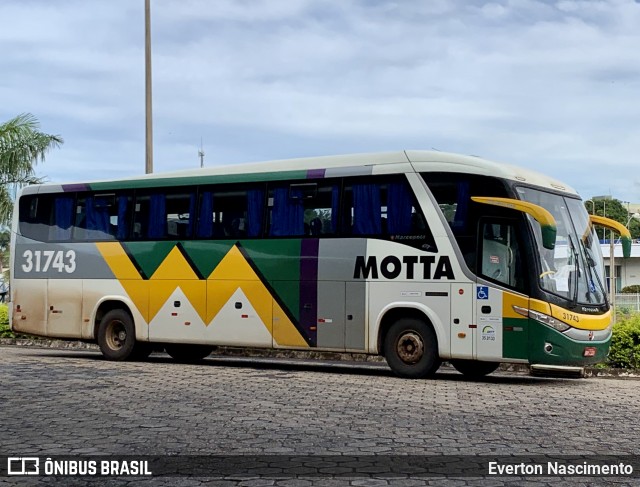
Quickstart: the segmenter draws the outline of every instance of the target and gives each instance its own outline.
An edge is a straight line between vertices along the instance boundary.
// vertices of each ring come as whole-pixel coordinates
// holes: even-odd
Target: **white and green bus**
[[[383,355],[394,372],[403,377],[417,378],[433,374],[444,359],[469,376],[489,374],[502,362],[579,366],[604,360],[608,351],[611,334],[611,313],[605,290],[602,258],[593,225],[578,194],[568,186],[529,170],[476,158],[432,151],[402,151],[398,152],[299,159],[211,168],[90,183],[36,185],[24,188],[16,202],[12,232],[11,295],[12,329],[16,332],[49,337],[97,342],[107,360],[142,359],[161,346],[176,360],[199,360],[219,346],[350,352]],[[629,232],[615,222],[600,218],[596,223],[617,229],[629,245]]]

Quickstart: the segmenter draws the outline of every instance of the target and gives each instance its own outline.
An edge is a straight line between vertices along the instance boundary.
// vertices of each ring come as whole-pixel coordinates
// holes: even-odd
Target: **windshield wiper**
[[[573,239],[570,235],[569,242],[571,247],[571,251],[573,255],[574,263],[574,290],[572,300],[572,306],[576,306],[578,301],[578,292],[580,275],[579,256],[573,241]]]
[[[588,289],[587,297],[589,297],[597,291],[591,289],[596,287],[593,285],[594,279],[594,274],[600,290],[603,292],[597,294],[600,294],[604,297],[605,302],[608,306],[608,300],[606,292],[604,292],[604,286],[602,282],[598,273],[594,272],[592,268],[596,266],[595,262],[592,255],[590,247],[589,249],[583,240],[580,240],[581,246],[585,255],[585,259],[587,260],[587,270],[588,274],[589,282],[587,283]],[[596,302],[600,300],[596,297],[596,301],[589,301],[592,302]]]

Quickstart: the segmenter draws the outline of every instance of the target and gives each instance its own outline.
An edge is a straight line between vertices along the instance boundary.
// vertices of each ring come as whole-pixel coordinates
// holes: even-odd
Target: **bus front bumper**
[[[543,324],[531,319],[530,324],[529,345],[529,364],[570,366],[583,366],[602,362],[606,360],[609,350],[611,334],[604,340],[599,341],[593,340],[575,340]]]

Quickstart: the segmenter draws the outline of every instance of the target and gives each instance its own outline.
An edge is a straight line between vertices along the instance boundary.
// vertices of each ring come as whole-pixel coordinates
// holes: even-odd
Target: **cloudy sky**
[[[608,194],[625,201],[640,202],[640,3],[629,0],[549,1],[527,0],[468,1],[464,0],[152,0],[154,160],[155,172],[199,167],[198,151],[202,140],[206,166],[281,158],[406,149],[433,149],[476,155],[540,170],[577,188],[583,197]],[[63,147],[50,153],[38,172],[56,182],[122,177],[144,173],[144,0],[1,0],[0,5],[0,122],[27,111],[39,118],[43,131],[64,137]]]

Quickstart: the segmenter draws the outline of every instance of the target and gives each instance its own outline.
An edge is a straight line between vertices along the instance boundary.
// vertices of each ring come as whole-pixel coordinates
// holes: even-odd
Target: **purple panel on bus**
[[[307,179],[322,178],[326,177],[325,176],[325,169],[316,169],[312,170],[308,170],[307,173]]]
[[[62,187],[64,192],[86,191],[89,191],[90,188],[88,184],[63,184]]]

